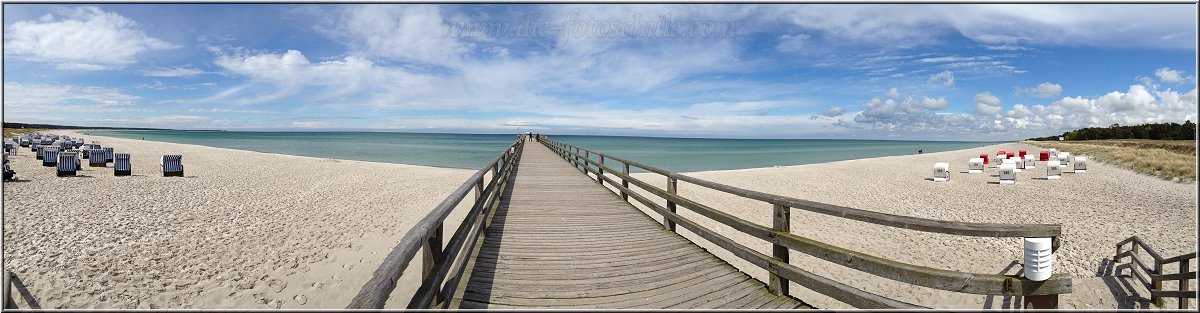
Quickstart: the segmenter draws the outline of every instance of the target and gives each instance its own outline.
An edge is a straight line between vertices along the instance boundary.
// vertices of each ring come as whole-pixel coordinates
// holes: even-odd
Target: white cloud
[[[140,73],[145,76],[154,77],[189,77],[204,74],[204,71],[190,66],[180,66],[176,67],[161,67],[141,70]]]
[[[779,43],[776,48],[777,50],[785,52],[793,52],[802,50],[805,46],[806,42],[811,38],[811,35],[805,34],[787,34],[780,36]]]
[[[960,57],[958,56],[944,56],[946,57],[923,58],[916,61],[923,63],[938,63],[957,62],[980,61],[985,61],[993,59],[989,56]]]
[[[1017,95],[1026,95],[1032,97],[1047,99],[1057,97],[1062,94],[1062,87],[1061,85],[1048,82],[1044,82],[1034,87],[1021,89],[1018,88]]]
[[[1193,77],[1189,75],[1185,76],[1184,72],[1164,67],[1165,68],[1160,68],[1155,71],[1155,74],[1161,81],[1169,83],[1174,83],[1178,84],[1192,79]]]
[[[1000,99],[989,92],[982,92],[974,96],[973,100],[976,104],[976,112],[981,115],[994,115],[999,114],[1002,110],[1002,104]]]
[[[49,14],[36,21],[17,21],[6,29],[5,53],[17,58],[53,64],[59,69],[88,70],[117,69],[135,63],[137,54],[153,50],[173,49],[177,46],[149,36],[133,21],[115,13],[106,12],[95,6],[85,6],[61,11],[56,14]]]
[[[439,6],[429,5],[356,5],[346,7],[338,20],[334,30],[327,33],[346,40],[353,49],[362,55],[444,66],[455,67],[461,66],[461,55],[469,50],[469,45],[460,42],[456,37],[447,35],[446,21]]]
[[[4,83],[4,104],[6,108],[19,108],[43,106],[75,105],[100,107],[133,106],[141,97],[127,94],[115,89],[91,86],[83,86],[64,84],[37,84],[15,83]]]
[[[931,75],[928,80],[929,83],[937,84],[941,84],[948,87],[954,85],[955,79],[953,73],[949,71],[944,71],[939,73]]]
[[[836,106],[826,110],[821,113],[823,116],[830,117],[835,117],[843,115],[845,111],[844,107],[840,106]]]

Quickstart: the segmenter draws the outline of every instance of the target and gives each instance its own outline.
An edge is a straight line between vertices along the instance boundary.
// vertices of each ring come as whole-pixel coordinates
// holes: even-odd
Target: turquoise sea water
[[[104,131],[94,130],[87,133],[104,136],[190,144],[301,156],[474,169],[493,159],[514,140],[514,135],[393,133],[373,132],[233,132],[163,131]],[[997,142],[981,142],[791,139],[708,139],[549,135],[556,140],[672,171],[680,172],[737,169],[805,164],[884,156],[914,154],[919,150],[934,152],[963,149],[992,144]]]

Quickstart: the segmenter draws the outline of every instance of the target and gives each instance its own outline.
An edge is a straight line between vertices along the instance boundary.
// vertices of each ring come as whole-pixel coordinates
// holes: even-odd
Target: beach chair
[[[3,181],[11,181],[15,180],[15,171],[11,170],[9,165],[6,161],[3,165]]]
[[[989,164],[989,155],[985,153],[984,154],[980,154],[979,157],[980,158],[983,160],[983,164]]]
[[[1052,149],[1049,149],[1049,160],[1057,160],[1058,151],[1054,148],[1050,148]]]
[[[57,167],[57,176],[61,177],[64,176],[75,176],[77,170],[79,166],[77,154],[72,152],[63,152],[59,157]]]
[[[1073,168],[1075,173],[1086,173],[1086,171],[1087,165],[1086,167],[1087,160],[1085,156],[1078,156],[1074,158],[1074,166]]]
[[[88,159],[90,154],[90,150],[94,148],[89,144],[85,144],[80,147],[82,153],[81,154],[81,158],[86,159]]]
[[[182,155],[164,155],[161,161],[161,165],[163,172],[164,177],[172,176],[183,177],[183,166],[181,162]]]
[[[21,137],[19,143],[20,146],[23,147],[29,147],[31,143],[31,138],[27,137]]]
[[[114,176],[130,176],[131,174],[130,155],[127,153],[115,153],[114,156]]]
[[[1022,158],[1024,158],[1024,166],[1027,170],[1028,169],[1036,168],[1036,158],[1032,155],[1026,155]]]
[[[1061,169],[1061,164],[1056,160],[1047,162],[1047,180],[1056,180],[1061,179],[1062,172]]]
[[[1022,172],[1025,168],[1025,163],[1022,159],[1021,157],[1013,156],[1011,159],[1015,165],[1015,171],[1018,172]]]
[[[1068,160],[1069,162],[1071,156],[1069,152],[1059,152],[1057,156],[1059,161],[1061,165],[1065,166],[1069,166]]]
[[[52,167],[56,166],[58,160],[58,156],[59,152],[57,148],[53,147],[47,147],[43,149],[43,154],[42,165],[46,167]]]
[[[104,150],[105,162],[108,163],[113,161],[113,148],[109,147],[110,148],[104,148]]]
[[[984,167],[984,158],[970,158],[968,161],[968,173],[983,173]]]
[[[89,153],[91,157],[89,159],[89,167],[106,167],[106,159],[103,157],[104,153],[104,149],[98,149],[92,148]]]
[[[948,181],[949,177],[949,163],[943,162],[939,162],[934,164],[934,169],[933,180],[936,182],[944,182]]]
[[[36,144],[34,145],[33,145],[32,149],[35,153],[35,159],[40,160],[43,158],[43,148],[40,144]]]
[[[1019,150],[1017,156],[1021,159],[1023,160],[1027,154],[1027,151],[1025,150]]]
[[[1014,170],[1014,172],[1020,172],[1021,170],[1017,168],[1017,164],[1018,162],[1013,158],[1007,158],[1002,161],[1001,165],[1012,165]]]
[[[1048,161],[1050,160],[1049,151],[1044,150],[1039,153],[1039,161]]]
[[[999,166],[999,183],[1003,185],[1008,185],[1015,184],[1016,180],[1015,169],[1015,164],[1011,163],[1006,163]]]

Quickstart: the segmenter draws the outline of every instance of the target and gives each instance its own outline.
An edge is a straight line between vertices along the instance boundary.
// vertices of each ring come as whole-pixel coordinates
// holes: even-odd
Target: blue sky
[[[4,121],[75,125],[244,130],[365,130],[414,132],[590,134],[681,137],[1005,140],[1049,135],[1080,127],[1197,120],[1196,4],[1089,5],[1007,4],[992,5],[900,4],[874,5],[540,5],[110,4],[104,5],[4,4]]]

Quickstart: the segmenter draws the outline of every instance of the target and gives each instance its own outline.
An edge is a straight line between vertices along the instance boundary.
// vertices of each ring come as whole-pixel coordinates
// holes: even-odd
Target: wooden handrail
[[[447,217],[472,189],[476,189],[477,195],[471,212],[478,213],[477,209],[481,207],[482,199],[487,199],[481,184],[486,173],[496,167],[504,167],[496,172],[510,172],[528,136],[520,136],[516,141],[485,166],[477,171],[411,228],[381,263],[379,267],[351,301],[346,309],[381,309],[389,298],[403,272],[419,251],[424,250],[426,257],[420,291],[414,297],[417,303],[428,305],[428,295],[436,291],[437,285],[443,280],[451,262],[445,262],[445,256],[455,257],[458,252],[454,247],[441,248],[442,225]],[[466,233],[461,231],[467,228],[468,222],[476,223],[477,219],[473,216],[465,219],[451,240],[451,246],[461,244]],[[494,185],[500,175],[494,175],[488,187]],[[493,188],[486,188],[493,194],[504,192]]]
[[[566,146],[585,151],[619,162],[672,178],[738,196],[784,206],[881,225],[927,232],[986,237],[1061,237],[1061,225],[1053,224],[1023,224],[959,222],[904,216],[883,213],[832,205],[749,190],[704,180],[672,172],[602,153],[579,148],[565,143],[557,143]]]
[[[1163,258],[1148,244],[1138,236],[1135,235],[1119,242],[1116,246],[1116,253],[1113,258],[1114,263],[1120,262],[1125,257],[1131,257],[1130,274],[1139,280],[1151,293],[1151,302],[1157,303],[1161,297],[1173,297],[1178,299],[1178,309],[1187,309],[1188,298],[1196,298],[1196,292],[1189,290],[1188,280],[1197,279],[1197,272],[1190,271],[1190,261],[1198,256],[1196,252],[1189,253],[1169,258]],[[1138,248],[1147,252],[1153,262],[1153,268],[1145,264],[1138,256]],[[1162,285],[1163,281],[1179,281],[1179,290],[1175,291],[1164,290]],[[1179,269],[1177,274],[1164,274],[1164,265],[1179,263]],[[1122,249],[1127,243],[1129,246],[1129,250]],[[1138,269],[1145,273],[1149,278],[1144,277]]]
[[[841,248],[791,234],[785,226],[768,228],[739,218],[677,195],[671,190],[664,190],[633,177],[628,174],[587,158],[580,159],[579,150],[587,150],[543,138],[543,143],[569,161],[581,160],[581,171],[597,175],[598,180],[607,181],[616,188],[622,197],[631,197],[664,215],[664,225],[684,222],[675,218],[674,205],[681,206],[749,235],[772,243],[775,247],[794,250],[870,274],[906,283],[938,289],[967,293],[997,295],[1054,295],[1071,292],[1071,279],[1067,277],[1055,277],[1046,281],[1036,282],[1014,275],[976,274],[936,269],[897,262]],[[776,277],[787,273],[771,268],[770,263],[755,262],[752,257],[740,254],[734,250],[750,248],[732,242],[724,243],[713,241],[720,246],[753,263],[768,270],[772,276],[772,285],[778,287],[787,281],[777,282]],[[589,155],[594,154],[622,163],[626,167],[631,165],[668,176],[668,188],[674,179],[685,180],[689,177],[663,171],[606,154],[590,151]],[[627,183],[631,183],[648,192],[666,200],[673,208],[664,208],[629,189]],[[784,204],[774,204],[785,208],[799,198],[784,201],[773,195],[761,194],[769,196]],[[718,235],[705,235],[708,229],[695,230],[684,226],[707,239]],[[786,264],[786,260],[774,253],[776,258],[760,255],[777,263]],[[620,178],[620,183],[600,173],[606,173]],[[700,186],[724,185],[704,181]],[[1057,225],[1050,225],[1056,230],[1061,228]]]

